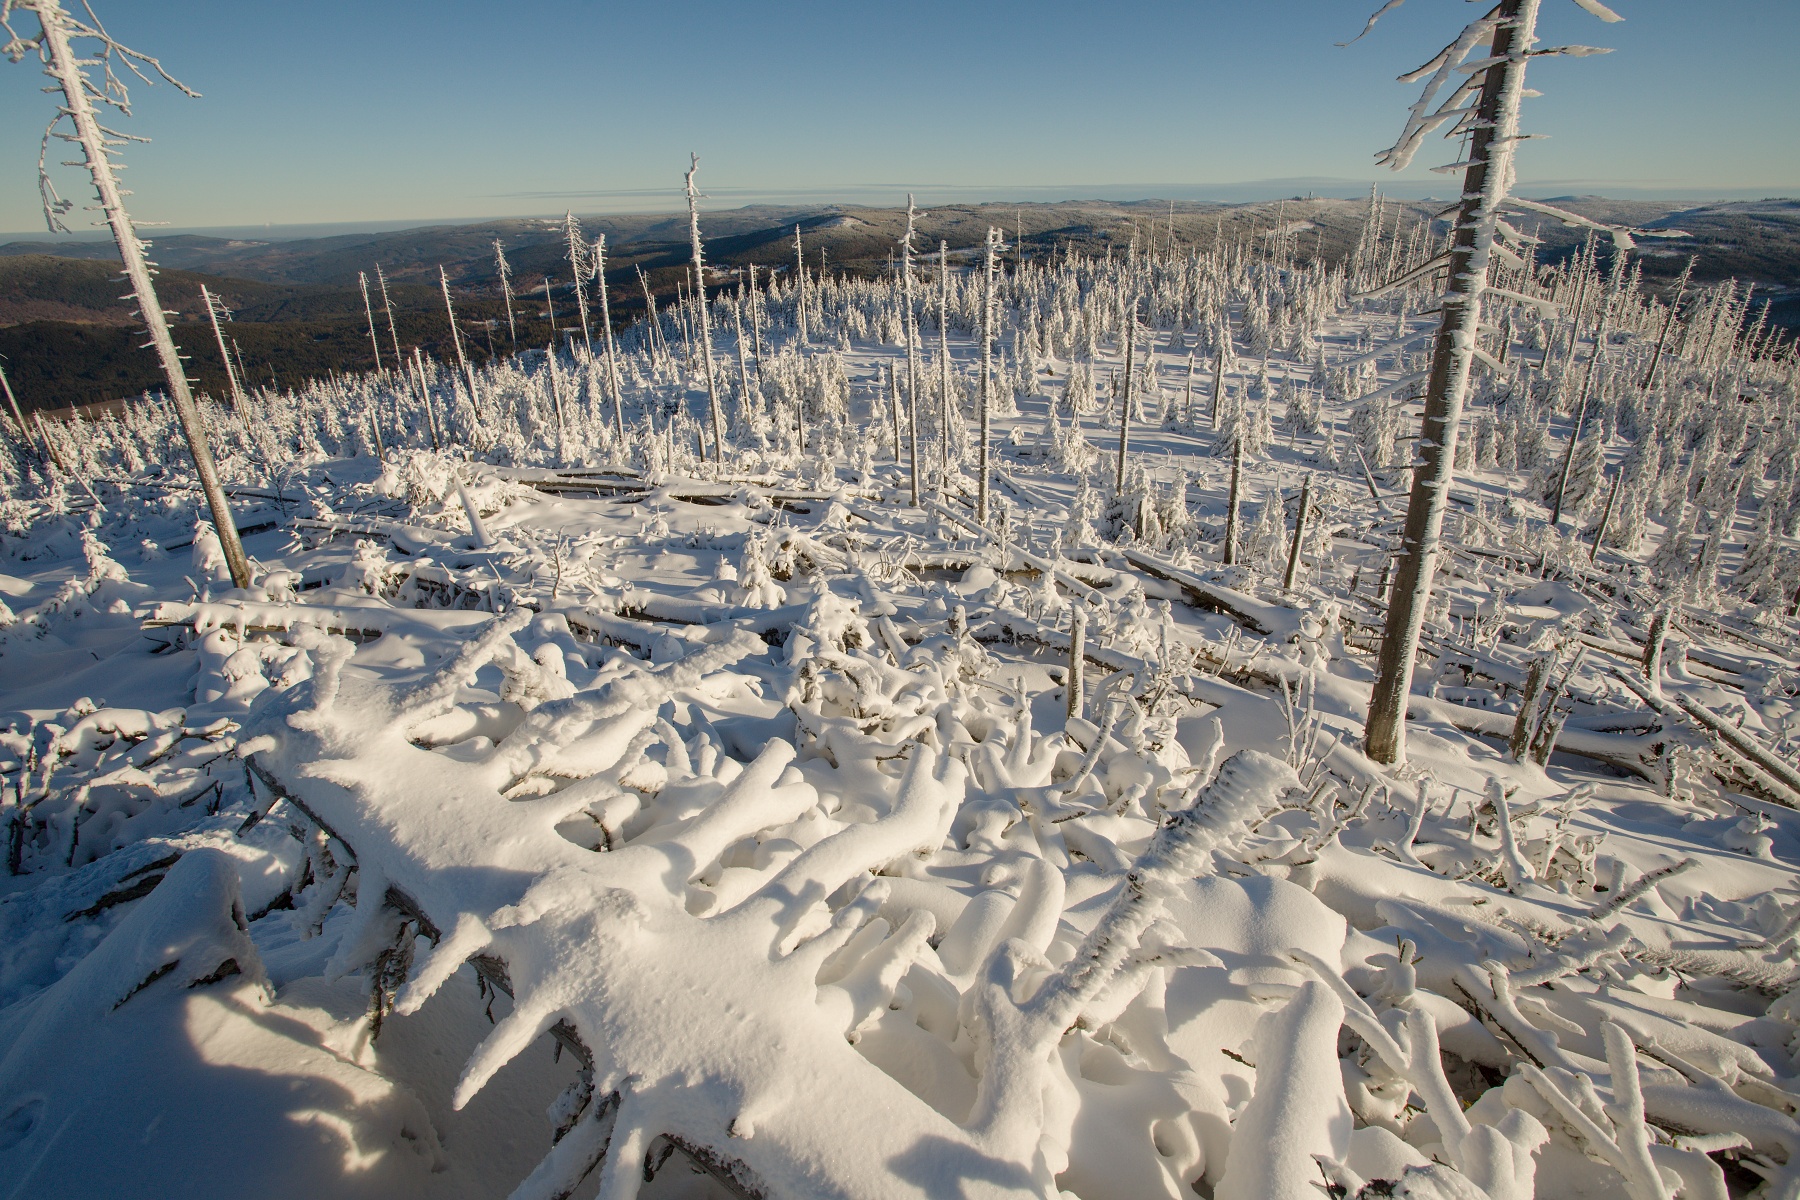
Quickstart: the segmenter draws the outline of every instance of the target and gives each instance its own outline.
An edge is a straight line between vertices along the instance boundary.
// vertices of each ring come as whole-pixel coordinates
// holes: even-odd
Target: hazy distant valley
[[[204,284],[234,312],[231,331],[252,386],[286,386],[374,366],[357,272],[385,272],[401,341],[441,359],[450,349],[437,269],[445,270],[471,352],[482,359],[511,350],[492,243],[501,240],[514,272],[515,326],[521,346],[543,346],[554,336],[542,284],[548,275],[557,326],[566,335],[574,327],[567,252],[560,219],[505,220],[290,240],[173,235],[153,241],[164,303],[178,314],[176,336],[203,391],[222,395],[226,382],[199,293]],[[0,354],[25,408],[46,409],[129,397],[160,386],[156,360],[140,352],[133,307],[120,297],[116,249],[109,239],[49,238],[0,244]],[[1245,204],[1094,201],[946,206],[922,212],[919,245],[973,252],[989,224],[1007,229],[1028,258],[1071,249],[1098,254],[1140,243],[1207,250],[1219,239],[1257,243],[1281,224],[1301,223],[1297,253],[1337,264],[1351,253],[1369,209],[1365,200],[1292,198]],[[1681,236],[1645,240],[1638,255],[1648,285],[1668,285],[1692,254],[1698,284],[1735,277],[1771,303],[1771,323],[1800,328],[1800,200],[1688,203],[1562,197],[1555,203],[1592,219]],[[797,224],[809,268],[866,276],[892,270],[893,248],[904,230],[905,208],[756,206],[708,214],[709,290],[732,286],[748,269],[791,271]],[[662,306],[688,277],[685,214],[659,213],[582,217],[584,227],[608,240],[607,284],[614,323],[622,326],[644,316],[644,283]],[[1583,231],[1545,220],[1539,224],[1542,263],[1560,262],[1579,246]],[[1432,221],[1444,208],[1439,201],[1395,202],[1404,222]]]

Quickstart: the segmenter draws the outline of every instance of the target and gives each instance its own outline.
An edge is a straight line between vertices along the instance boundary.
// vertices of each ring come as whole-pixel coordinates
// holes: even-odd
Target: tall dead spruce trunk
[[[614,401],[616,431],[622,447],[626,437],[622,392],[617,364],[616,344],[610,318],[609,297],[605,280],[605,236],[601,233],[593,243],[593,267],[596,292],[599,300],[605,345],[609,387]]]
[[[983,310],[981,332],[981,395],[977,506],[977,522],[983,526],[987,525],[989,510],[990,474],[989,449],[994,382],[993,377],[992,346],[994,337],[996,253],[1002,243],[999,229],[989,228],[985,241]]]
[[[913,290],[912,249],[915,227],[915,209],[912,196],[909,192],[906,231],[902,241],[902,296],[905,309],[903,327],[907,353],[907,393],[910,412],[910,503],[916,508],[920,501],[918,442],[918,385],[919,363]],[[798,226],[795,245],[799,244]]]
[[[1120,428],[1115,477],[1115,495],[1123,499],[1126,485],[1132,398],[1132,381],[1134,372],[1133,355],[1134,340],[1133,331],[1136,315],[1136,301],[1134,297],[1121,322],[1121,339],[1124,351],[1124,365],[1121,395]],[[1234,499],[1236,474],[1234,465]]]
[[[1539,0],[1501,0],[1491,19],[1491,49],[1474,117],[1462,202],[1455,223],[1440,328],[1434,344],[1419,449],[1393,594],[1388,610],[1366,725],[1365,751],[1378,762],[1395,763],[1404,760],[1406,703],[1437,558],[1443,518],[1453,476],[1457,438],[1477,340],[1495,228],[1510,179],[1527,58],[1533,43]],[[1405,138],[1387,160],[1400,167],[1408,157]],[[1453,70],[1454,47],[1443,60]]]
[[[124,205],[110,150],[124,143],[122,138],[109,135],[99,122],[93,102],[96,98],[125,110],[129,102],[113,87],[103,93],[85,76],[83,61],[70,45],[75,36],[101,39],[107,55],[117,52],[129,62],[133,57],[155,68],[164,78],[190,96],[197,95],[164,72],[156,60],[124,50],[102,32],[72,19],[58,0],[15,0],[13,8],[34,11],[42,27],[40,51],[47,73],[65,98],[61,112],[74,125],[74,134],[57,132],[57,137],[80,144],[104,215],[117,243],[136,300],[155,349],[235,586],[247,588],[251,581],[249,565],[216,470],[201,417],[155,289],[142,242]],[[71,209],[71,202],[55,200],[46,180],[47,214],[52,232],[65,230],[56,216]]]
[[[723,437],[724,430],[711,343],[706,301],[702,244],[698,222],[697,200],[699,195],[694,183],[698,162],[697,154],[691,154],[691,168],[685,175],[685,185],[690,221],[690,237],[694,278],[694,298],[708,395],[715,460],[722,464],[724,460]]]

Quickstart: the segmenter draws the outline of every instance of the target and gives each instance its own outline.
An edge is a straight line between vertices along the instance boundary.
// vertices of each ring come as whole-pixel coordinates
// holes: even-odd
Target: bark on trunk
[[[1226,530],[1222,556],[1223,565],[1235,565],[1237,554],[1241,478],[1243,458],[1243,441],[1241,433],[1235,442],[1229,489]]]
[[[1295,585],[1305,527],[1309,513],[1310,495],[1310,477],[1304,481],[1300,497],[1297,517],[1287,561],[1283,584],[1284,590],[1292,591]]]
[[[1420,465],[1414,475],[1394,593],[1388,610],[1366,729],[1365,750],[1377,762],[1398,763],[1405,755],[1405,709],[1438,552],[1443,517],[1454,472],[1456,444],[1480,324],[1482,301],[1500,207],[1508,187],[1527,57],[1532,45],[1539,0],[1501,0],[1497,10],[1490,59],[1477,108],[1461,205],[1454,229],[1449,274],[1433,355],[1419,447]]]

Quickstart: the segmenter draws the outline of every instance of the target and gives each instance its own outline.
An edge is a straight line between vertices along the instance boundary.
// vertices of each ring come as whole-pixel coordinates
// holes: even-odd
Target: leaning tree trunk
[[[1641,385],[1642,390],[1647,391],[1651,389],[1664,354],[1669,334],[1676,319],[1681,301],[1684,295],[1696,261],[1691,255],[1677,282],[1677,286],[1664,321],[1648,368]]]
[[[1387,613],[1366,728],[1365,748],[1370,757],[1383,764],[1403,761],[1405,752],[1405,711],[1453,476],[1458,432],[1480,325],[1482,302],[1499,213],[1510,179],[1527,58],[1532,44],[1539,0],[1500,0],[1489,61],[1477,108],[1460,208],[1455,224],[1440,326],[1435,342],[1419,445],[1420,463],[1414,476],[1393,594]]]
[[[373,352],[376,372],[380,373],[382,369],[378,338],[373,320],[371,299],[367,283],[366,272],[359,271],[359,284],[364,302],[366,319]],[[220,345],[222,356],[225,350],[222,339]],[[217,334],[217,323],[215,317],[214,325]]]
[[[156,350],[235,586],[247,589],[251,581],[249,565],[213,460],[203,424],[163,310],[158,299],[144,249],[125,206],[108,147],[108,138],[95,113],[91,97],[101,94],[86,80],[81,61],[71,46],[68,17],[59,0],[24,0],[16,6],[31,9],[40,19],[48,62],[46,73],[53,78],[66,101],[65,111],[72,121],[104,213],[118,245],[132,289]]]
[[[1560,524],[1576,453],[1583,434],[1591,396],[1591,390],[1596,367],[1604,351],[1608,310],[1603,310],[1597,329],[1595,347],[1586,365],[1570,438],[1561,468],[1550,523],[1554,527]]]

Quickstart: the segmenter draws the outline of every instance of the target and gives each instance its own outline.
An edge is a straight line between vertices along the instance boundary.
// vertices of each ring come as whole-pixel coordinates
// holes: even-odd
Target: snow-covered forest
[[[98,421],[7,419],[0,491],[0,1175],[11,1195],[858,1197],[1710,1199],[1800,1194],[1800,360],[1735,286],[1645,288],[1631,231],[1596,227],[1575,259],[1541,266],[1530,231],[1567,215],[1507,196],[1535,0],[1503,0],[1421,73],[1427,89],[1394,154],[1407,159],[1435,124],[1474,136],[1462,202],[1418,223],[1373,196],[1353,254],[1324,262],[1303,220],[1197,245],[1153,228],[1121,254],[1023,253],[998,229],[973,253],[903,241],[890,276],[712,273],[693,173],[693,269],[706,285],[624,329],[605,310],[605,252],[569,218],[569,267],[586,286],[566,345],[480,366],[418,355],[368,310],[385,370],[294,391],[244,390],[189,402],[150,396]],[[1393,738],[1380,745],[1381,691],[1397,679]],[[69,18],[20,0],[15,25]],[[205,499],[212,472],[236,529]]]

